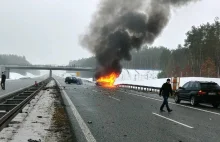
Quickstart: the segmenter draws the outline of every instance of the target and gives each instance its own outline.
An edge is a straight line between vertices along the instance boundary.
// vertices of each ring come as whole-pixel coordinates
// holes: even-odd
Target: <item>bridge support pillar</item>
[[[6,68],[5,72],[6,78],[7,79],[11,78],[10,77],[10,69]]]
[[[52,70],[50,70],[49,75],[50,79],[52,76]]]

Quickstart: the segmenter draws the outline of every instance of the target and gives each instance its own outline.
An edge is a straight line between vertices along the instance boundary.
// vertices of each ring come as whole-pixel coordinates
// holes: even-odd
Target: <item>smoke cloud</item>
[[[172,7],[177,8],[181,6],[185,5],[191,2],[200,1],[198,0],[101,0],[98,11],[94,14],[93,20],[90,25],[88,33],[84,35],[81,41],[81,44],[95,54],[98,63],[97,67],[96,78],[106,75],[112,72],[121,73],[122,67],[120,61],[124,60],[128,61],[132,59],[130,51],[134,49],[140,49],[143,44],[152,44],[167,24],[169,20]]]

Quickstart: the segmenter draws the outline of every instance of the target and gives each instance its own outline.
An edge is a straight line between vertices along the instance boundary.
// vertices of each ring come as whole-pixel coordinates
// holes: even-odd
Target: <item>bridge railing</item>
[[[118,84],[117,87],[126,88],[139,91],[148,92],[155,92],[159,93],[160,89],[160,87],[145,86],[140,85],[128,84]]]
[[[18,66],[23,67],[56,67],[60,68],[58,67],[67,68],[80,68],[89,69],[93,69],[90,67],[83,67],[77,66],[71,65],[73,66],[69,65],[65,65],[67,66],[61,65],[0,65],[0,66],[13,67],[20,67]]]

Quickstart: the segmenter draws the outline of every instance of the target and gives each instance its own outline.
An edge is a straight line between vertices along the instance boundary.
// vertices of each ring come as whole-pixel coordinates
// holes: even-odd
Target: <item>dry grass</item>
[[[59,90],[58,89],[58,88],[54,89],[53,87],[54,91],[50,93],[53,94],[53,95],[55,99],[54,106],[55,107],[54,114],[53,113],[51,128],[47,131],[50,131],[56,137],[58,142],[74,142],[73,137],[70,126],[69,120],[64,107],[61,102],[62,102]]]

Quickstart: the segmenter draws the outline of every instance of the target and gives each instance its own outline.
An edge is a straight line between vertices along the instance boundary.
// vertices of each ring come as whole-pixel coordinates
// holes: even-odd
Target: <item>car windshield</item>
[[[201,89],[207,90],[212,89],[220,89],[220,86],[218,84],[214,83],[201,83],[200,86],[201,84]]]

